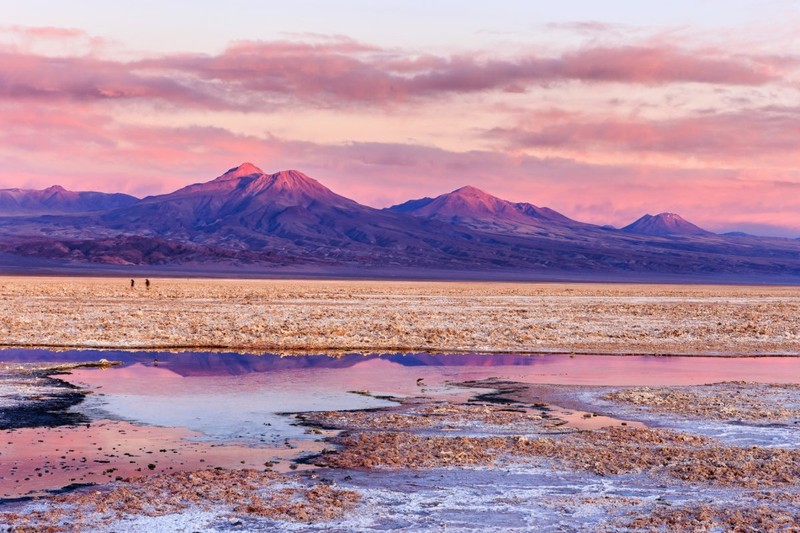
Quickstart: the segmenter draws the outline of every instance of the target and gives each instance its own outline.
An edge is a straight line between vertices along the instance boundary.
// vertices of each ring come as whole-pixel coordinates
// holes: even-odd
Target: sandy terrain
[[[142,278],[131,291],[128,278],[0,277],[0,344],[4,346],[41,346],[78,348],[225,349],[257,352],[325,352],[334,351],[533,352],[675,354],[800,354],[800,287],[694,286],[668,285],[429,282],[155,279],[150,290],[145,290]]]
[[[458,530],[489,519],[489,531],[569,530],[594,531],[601,524],[618,531],[683,530],[795,530],[800,520],[800,452],[797,448],[800,390],[796,384],[731,382],[702,385],[634,387],[604,382],[590,386],[540,385],[492,379],[461,384],[479,394],[472,399],[434,399],[414,371],[418,390],[392,407],[354,411],[329,411],[297,415],[317,441],[312,465],[292,463],[296,473],[273,472],[274,450],[186,441],[184,428],[140,428],[123,421],[8,430],[2,448],[6,497],[70,483],[100,483],[92,488],[10,504],[0,510],[0,522],[18,531],[269,530],[443,529],[435,515]],[[800,355],[800,287],[327,281],[154,280],[149,291],[141,279],[132,291],[128,279],[0,277],[0,341],[1,345],[76,348],[196,349],[286,353],[422,351],[443,352],[552,352],[644,354]],[[702,359],[692,358],[692,375],[702,374]],[[730,367],[736,360],[715,358],[711,363]],[[562,356],[565,361],[605,359]]]

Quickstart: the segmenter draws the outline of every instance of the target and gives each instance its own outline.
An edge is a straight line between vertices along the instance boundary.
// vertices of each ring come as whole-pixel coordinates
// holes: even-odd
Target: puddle
[[[123,369],[137,363],[150,367],[157,359],[158,368],[169,370],[162,377],[172,374],[182,377],[229,376],[282,371],[302,374],[321,370],[338,371],[341,381],[353,374],[351,389],[379,389],[378,385],[387,384],[387,391],[416,394],[416,378],[431,375],[451,376],[453,380],[483,379],[494,376],[534,383],[546,383],[572,385],[645,386],[691,385],[738,380],[777,383],[792,383],[800,380],[800,357],[681,357],[590,355],[554,355],[465,354],[445,355],[423,354],[394,354],[372,355],[350,354],[338,356],[316,355],[297,356],[253,355],[233,353],[97,351],[89,350],[56,352],[47,350],[0,349],[0,363],[43,363],[95,361],[102,358],[124,362],[125,367],[113,370],[123,376]],[[356,381],[368,377],[368,381]]]
[[[553,405],[547,405],[548,414],[565,422],[564,426],[580,430],[596,430],[611,427],[620,427],[643,428],[647,426],[644,423],[636,421],[625,420],[590,412],[566,409]]]
[[[528,383],[629,386],[688,385],[737,380],[783,383],[796,381],[800,375],[800,358],[782,357],[746,358],[602,356],[578,356],[554,355],[528,356],[493,354],[438,355],[422,354],[282,356],[215,353],[189,353],[94,351],[1,350],[0,362],[33,364],[58,361],[120,360],[123,366],[104,369],[79,368],[60,378],[95,392],[71,410],[91,419],[111,419],[164,427],[183,427],[196,434],[194,439],[216,442],[238,441],[261,446],[279,446],[285,439],[314,440],[283,413],[325,410],[352,410],[394,405],[386,397],[425,396],[461,401],[480,392],[453,386],[453,382],[476,381],[493,378]],[[561,410],[563,419],[575,428],[590,429],[625,422],[576,411]]]
[[[664,412],[644,406],[629,405],[623,402],[615,402],[605,399],[609,389],[590,389],[575,392],[574,396],[579,399],[582,405],[590,405],[605,412],[613,412],[616,416],[636,418],[650,427],[666,428],[710,437],[730,445],[743,447],[756,446],[795,449],[800,445],[800,423],[770,423],[766,421],[716,420],[679,412]],[[791,403],[785,399],[775,402],[776,406],[780,405],[785,406]]]

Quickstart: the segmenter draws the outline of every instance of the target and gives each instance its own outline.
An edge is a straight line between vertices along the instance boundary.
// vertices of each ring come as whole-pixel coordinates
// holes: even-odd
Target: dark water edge
[[[0,430],[9,430],[25,428],[48,427],[55,427],[72,425],[89,424],[91,420],[85,415],[70,409],[84,401],[89,392],[58,378],[53,377],[51,373],[63,373],[57,370],[42,370],[17,380],[20,387],[24,387],[24,392],[18,393],[15,405],[0,407]]]

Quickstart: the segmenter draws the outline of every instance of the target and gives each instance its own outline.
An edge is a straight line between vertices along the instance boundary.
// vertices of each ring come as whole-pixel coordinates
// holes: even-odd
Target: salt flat
[[[133,290],[128,279],[69,277],[0,277],[0,343],[4,346],[39,346],[73,348],[201,349],[288,353],[424,351],[439,352],[561,352],[565,353],[787,355],[800,354],[800,287],[544,283],[383,281],[154,279],[148,291],[142,278]]]

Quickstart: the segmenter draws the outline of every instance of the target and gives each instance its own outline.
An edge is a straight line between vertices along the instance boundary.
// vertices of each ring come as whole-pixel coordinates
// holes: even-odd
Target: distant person
[[[133,289],[135,288],[135,281],[136,280],[132,279],[130,281],[130,288]]]
[[[145,282],[146,289],[149,290],[150,288],[151,283],[149,279],[146,279]]]

